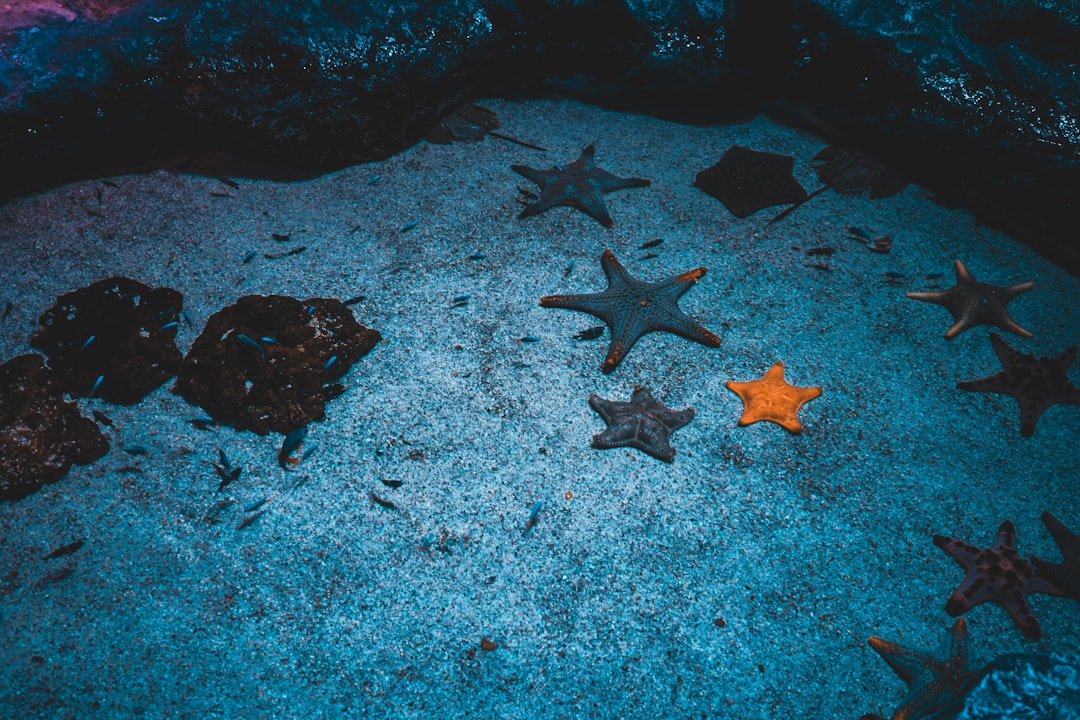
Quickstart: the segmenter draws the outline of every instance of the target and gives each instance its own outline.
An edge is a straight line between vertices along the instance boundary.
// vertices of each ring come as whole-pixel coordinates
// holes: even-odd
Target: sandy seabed
[[[1080,282],[1010,238],[932,202],[919,186],[879,201],[827,191],[773,226],[770,208],[741,221],[691,183],[732,144],[795,156],[795,176],[809,190],[819,186],[809,160],[824,143],[762,119],[731,127],[693,127],[566,102],[492,102],[507,134],[549,148],[542,153],[493,138],[444,146],[421,143],[387,160],[292,185],[241,179],[235,188],[215,179],[160,172],[72,184],[0,207],[0,305],[14,304],[0,328],[0,360],[26,352],[39,315],[63,293],[116,274],[182,291],[189,318],[177,341],[185,352],[211,313],[249,293],[365,299],[352,310],[385,338],[344,379],[347,390],[309,430],[317,450],[292,474],[277,467],[278,436],[190,426],[203,412],[162,387],[131,408],[80,400],[113,418],[110,454],[0,512],[0,717],[789,718],[839,719],[896,709],[907,688],[865,642],[873,634],[916,648],[939,648],[952,621],[943,609],[964,571],[930,541],[935,532],[987,547],[1003,519],[1015,522],[1021,554],[1061,558],[1038,516],[1048,509],[1072,528],[1080,527],[1080,408],[1051,406],[1030,438],[1022,438],[1013,398],[958,390],[954,385],[1001,369],[982,326],[946,343],[947,310],[905,298],[904,292],[951,286],[957,257],[981,280],[1001,285],[1036,281],[1009,309],[1036,338],[1004,337],[1017,349],[1048,356],[1080,341]],[[539,307],[540,295],[602,291],[599,255],[609,247],[634,276],[655,281],[704,264],[709,272],[681,300],[681,308],[724,339],[714,350],[668,334],[647,334],[610,376],[599,372],[609,338],[579,342],[573,334],[601,323],[587,314]],[[650,178],[652,186],[608,194],[614,229],[568,207],[519,221],[519,188],[537,189],[509,167],[566,165],[594,142],[599,165],[619,175]],[[672,408],[695,407],[696,418],[672,437],[678,456],[668,465],[634,449],[595,450],[589,441],[605,424],[586,402],[590,393],[625,401],[639,383]],[[1080,651],[1077,602],[1036,594],[1031,600],[1045,637],[1027,642],[1002,608],[988,603],[967,613],[976,664],[1008,652]],[[737,427],[743,404],[723,383],[758,378],[779,359],[793,385],[822,385],[823,395],[804,406],[799,437],[769,422]],[[893,236],[892,252],[878,255],[845,236],[845,224]],[[221,494],[212,467],[219,446],[245,471]],[[46,562],[49,551],[82,537],[79,552]],[[267,512],[246,528],[244,509],[265,498]],[[544,505],[530,534],[522,531],[536,501]],[[275,261],[262,256],[302,245],[307,250]],[[149,449],[128,472],[130,444]],[[373,489],[398,510],[371,502]]]

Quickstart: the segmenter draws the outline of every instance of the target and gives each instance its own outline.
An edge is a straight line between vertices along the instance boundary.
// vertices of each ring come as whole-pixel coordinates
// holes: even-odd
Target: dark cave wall
[[[416,141],[438,115],[469,97],[558,95],[695,122],[729,121],[762,110],[883,157],[948,201],[969,207],[984,221],[1004,228],[1077,273],[1080,255],[1068,228],[1080,198],[1080,6],[1047,0],[925,2],[756,0],[693,3],[605,0],[408,3],[315,1],[193,0],[99,0],[77,16],[44,13],[21,27],[0,24],[0,151],[4,159],[0,196],[79,178],[168,165],[207,172],[295,179],[391,154]]]

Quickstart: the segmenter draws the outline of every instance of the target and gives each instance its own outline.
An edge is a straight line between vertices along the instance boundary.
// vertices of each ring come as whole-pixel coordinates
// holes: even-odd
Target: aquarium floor
[[[946,342],[947,310],[905,298],[903,292],[953,285],[953,260],[960,257],[980,280],[1003,285],[1034,279],[1037,287],[1009,307],[1034,340],[1004,334],[1010,345],[1045,356],[1080,341],[1080,283],[1021,244],[935,202],[919,186],[879,201],[827,191],[773,226],[773,207],[741,221],[691,183],[732,144],[795,156],[795,176],[809,190],[819,186],[809,160],[824,143],[760,118],[733,127],[693,127],[566,102],[490,102],[507,134],[549,149],[538,152],[494,138],[445,146],[421,143],[383,162],[353,167],[309,182],[222,181],[161,171],[69,185],[0,207],[1,305],[14,304],[0,326],[0,359],[26,352],[39,315],[61,294],[115,273],[182,291],[191,325],[181,325],[180,349],[187,350],[209,315],[247,293],[364,298],[352,310],[385,338],[344,379],[347,389],[307,437],[318,449],[293,473],[277,467],[279,436],[193,428],[188,421],[205,414],[162,387],[132,408],[80,400],[113,418],[111,454],[20,501],[0,505],[0,717],[740,718],[850,719],[895,709],[907,688],[866,643],[872,634],[916,648],[939,648],[952,621],[943,606],[965,573],[930,541],[936,532],[986,547],[1005,518],[1015,522],[1021,554],[1060,559],[1039,515],[1049,509],[1074,530],[1080,523],[1080,408],[1053,406],[1025,440],[1012,397],[959,391],[955,383],[1000,370],[984,326]],[[656,281],[704,264],[709,272],[680,300],[684,311],[723,337],[715,350],[663,333],[644,337],[612,375],[599,372],[609,338],[579,341],[573,334],[601,323],[587,314],[539,307],[540,295],[602,291],[599,256],[609,247],[634,276]],[[593,142],[599,165],[619,175],[651,178],[652,186],[608,194],[612,230],[568,207],[519,221],[519,188],[537,189],[509,167],[566,165]],[[673,408],[694,407],[696,418],[672,436],[678,454],[670,465],[634,449],[596,450],[589,443],[605,424],[586,402],[591,393],[626,401],[638,383]],[[1006,652],[1080,650],[1078,603],[1036,594],[1032,601],[1045,637],[1027,642],[998,605],[981,605],[967,614],[976,663]],[[738,427],[742,403],[724,382],[758,378],[779,359],[793,385],[822,385],[823,395],[803,406],[799,437],[770,422]],[[892,252],[878,255],[845,235],[845,224],[892,237]],[[221,494],[212,465],[219,447],[246,470]],[[86,545],[64,558],[43,560],[52,549],[81,537]],[[265,497],[267,513],[241,530],[246,508]],[[263,256],[302,245],[307,250],[275,261]],[[544,503],[531,533],[522,532],[536,502]],[[136,459],[120,450],[131,444],[149,449]],[[398,509],[375,504],[372,490]]]

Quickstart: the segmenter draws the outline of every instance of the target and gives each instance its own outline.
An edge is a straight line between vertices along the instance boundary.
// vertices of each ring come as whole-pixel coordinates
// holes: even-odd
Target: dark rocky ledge
[[[7,197],[74,179],[165,166],[212,174],[299,179],[358,162],[384,157],[414,143],[438,116],[469,97],[558,95],[695,122],[727,121],[762,110],[883,158],[948,202],[971,208],[982,221],[1005,229],[1079,275],[1080,247],[1071,228],[1080,204],[1080,11],[1071,0],[983,0],[888,2],[881,0],[737,0],[693,3],[638,0],[461,0],[404,4],[333,0],[65,0],[36,0],[0,20],[0,196]]]

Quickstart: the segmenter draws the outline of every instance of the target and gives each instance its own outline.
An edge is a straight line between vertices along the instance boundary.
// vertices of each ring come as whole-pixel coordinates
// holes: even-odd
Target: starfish
[[[943,291],[927,292],[907,292],[907,297],[944,306],[954,315],[955,323],[945,332],[945,339],[950,340],[971,327],[984,324],[989,324],[1024,337],[1033,337],[1032,333],[1019,325],[1009,313],[1006,306],[1014,297],[1033,288],[1034,282],[1028,282],[1006,286],[999,286],[977,281],[958,258],[955,262],[956,285]]]
[[[1061,596],[1062,590],[1036,573],[1030,564],[1017,553],[1015,542],[1015,527],[1011,521],[1005,520],[1000,526],[993,544],[987,549],[981,549],[954,538],[938,535],[933,536],[934,544],[948,553],[964,567],[967,575],[944,607],[950,616],[957,616],[986,601],[996,602],[1004,608],[1027,637],[1038,640],[1041,636],[1041,629],[1027,600],[1028,594],[1039,593]]]
[[[898,644],[873,636],[868,639],[868,643],[909,687],[909,692],[892,716],[892,720],[916,720],[933,717],[959,699],[981,679],[983,672],[968,670],[969,648],[966,621],[960,617],[954,623],[944,644],[942,660],[928,652],[909,649]]]
[[[526,206],[517,217],[522,218],[539,214],[557,206],[571,206],[583,211],[597,220],[606,227],[612,227],[613,221],[606,207],[603,194],[616,190],[649,186],[651,181],[639,178],[621,178],[597,166],[594,161],[595,149],[591,143],[583,151],[578,159],[564,168],[555,167],[545,170],[536,169],[522,165],[512,165],[511,169],[539,185],[541,189],[541,197],[534,203]]]
[[[823,390],[820,386],[798,387],[788,384],[784,378],[784,364],[778,361],[758,380],[746,382],[728,381],[725,386],[737,394],[744,401],[744,410],[738,422],[740,426],[763,420],[777,423],[792,433],[797,434],[802,431],[802,426],[798,418],[798,411],[805,403],[820,396]]]
[[[655,283],[643,281],[631,276],[610,250],[605,249],[601,256],[601,265],[608,282],[608,288],[599,293],[543,296],[540,301],[541,307],[570,309],[591,314],[599,318],[609,326],[612,338],[602,368],[603,373],[610,373],[615,369],[641,336],[654,331],[669,332],[710,347],[717,347],[721,341],[719,337],[683,313],[676,301],[706,273],[707,268],[701,267],[681,273],[667,280]]]
[[[676,453],[669,443],[671,433],[689,423],[695,415],[693,407],[680,410],[675,410],[654,399],[649,389],[640,385],[635,388],[629,403],[604,399],[594,393],[589,396],[589,404],[603,419],[608,425],[607,429],[593,437],[593,447],[604,449],[629,446],[637,448],[665,462],[672,462]]]
[[[1066,596],[1080,601],[1080,535],[1069,530],[1047,510],[1041,516],[1043,522],[1049,530],[1063,557],[1062,563],[1052,563],[1034,556],[1030,560],[1040,575],[1059,587]]]
[[[1080,389],[1071,383],[1066,372],[1077,356],[1077,346],[1071,346],[1057,355],[1037,358],[1033,355],[1021,352],[1011,347],[997,334],[991,332],[989,339],[1003,367],[1002,372],[980,379],[957,382],[957,388],[970,391],[1006,394],[1012,395],[1018,402],[1021,414],[1021,437],[1030,437],[1034,432],[1036,424],[1043,413],[1053,404],[1080,405]]]

